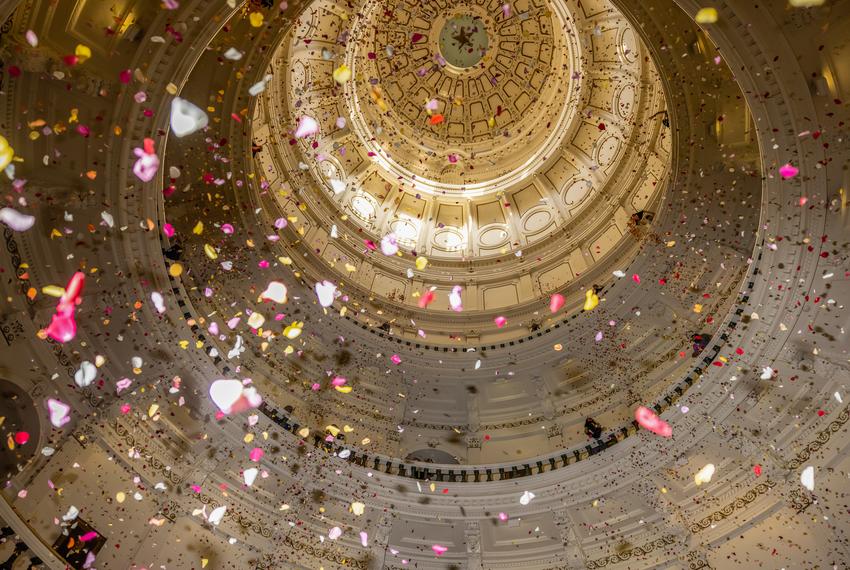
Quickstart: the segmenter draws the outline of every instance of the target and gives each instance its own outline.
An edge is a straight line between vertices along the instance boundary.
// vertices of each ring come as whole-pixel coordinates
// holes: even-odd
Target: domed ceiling
[[[655,400],[672,389],[664,364],[647,362],[641,350],[616,349],[623,331],[652,335],[627,307],[607,308],[606,293],[612,286],[631,287],[666,276],[669,262],[648,261],[647,254],[669,256],[677,240],[663,240],[654,224],[661,215],[672,159],[665,97],[657,71],[624,17],[607,3],[588,9],[562,4],[518,5],[396,6],[392,13],[371,3],[346,9],[320,1],[310,5],[273,54],[253,111],[248,182],[231,193],[223,185],[204,212],[222,237],[211,243],[207,229],[199,230],[198,195],[181,191],[167,197],[165,213],[179,238],[181,257],[170,269],[191,299],[197,342],[216,360],[231,361],[220,373],[248,372],[270,406],[315,432],[328,427],[351,444],[399,458],[424,447],[439,447],[463,463],[485,463],[507,456],[520,459],[583,440],[585,415],[599,416],[610,426],[628,424],[637,391]],[[744,259],[730,256],[717,294],[699,300],[706,313],[727,307]],[[440,39],[444,27],[471,42],[478,61],[466,67],[451,64],[442,50],[459,49]],[[680,319],[690,309],[678,302],[652,311],[683,330],[717,327]],[[264,279],[287,284],[288,300],[270,305]],[[621,352],[604,361],[586,351],[584,340]],[[182,141],[173,141],[166,153],[167,162],[182,165]],[[356,338],[364,332],[391,345],[374,351]],[[215,165],[208,171],[183,171],[181,177],[224,178]],[[523,365],[511,347],[524,345],[535,365]],[[446,234],[463,241],[456,248],[439,245]],[[470,125],[452,138],[454,116]],[[666,336],[663,350],[675,353],[676,335]],[[470,453],[468,444],[486,437],[490,444]],[[484,242],[493,234],[507,235],[489,250]],[[531,94],[524,108],[513,84]],[[241,228],[262,228],[240,241]],[[476,116],[488,127],[476,135]],[[490,364],[489,352],[506,354]]]
[[[787,6],[732,1],[712,7],[652,0],[384,1],[149,0],[24,2],[1,4],[0,162],[4,172],[1,344],[4,495],[0,508],[0,568],[470,569],[836,567],[849,557],[843,498],[847,493],[847,286],[846,162],[847,1],[793,0]]]
[[[321,2],[312,5],[275,54],[269,75],[274,76],[254,115],[258,175],[265,178],[277,203],[264,205],[275,216],[297,216],[315,270],[344,280],[360,302],[380,298],[383,313],[411,317],[441,336],[463,332],[449,320],[430,325],[431,314],[449,311],[448,294],[460,285],[467,328],[483,328],[499,310],[517,313],[573,281],[584,280],[604,258],[609,264],[634,254],[630,215],[658,206],[668,172],[671,140],[660,124],[666,107],[657,73],[626,20],[610,6],[600,4],[590,16],[564,3],[514,4],[398,4],[391,10],[376,2],[344,8]],[[293,127],[312,118],[318,132],[298,138]],[[417,311],[430,288],[437,298],[427,313]],[[463,55],[475,58],[455,66],[447,58]],[[633,126],[648,120],[655,128],[641,131]],[[461,50],[454,35],[471,44]],[[380,246],[390,240],[390,255]]]

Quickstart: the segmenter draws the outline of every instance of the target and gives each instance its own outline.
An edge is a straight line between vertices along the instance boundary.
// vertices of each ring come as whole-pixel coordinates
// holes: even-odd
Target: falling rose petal
[[[75,382],[80,388],[84,388],[90,386],[97,376],[97,371],[95,365],[88,361],[84,361],[80,363],[80,368],[75,372],[74,377]]]
[[[30,433],[23,431],[19,431],[14,434],[14,440],[17,445],[24,445],[28,442],[30,438]]]
[[[190,102],[176,96],[172,101],[170,119],[171,131],[176,137],[181,138],[192,134],[205,128],[208,124],[209,120],[207,115],[201,108]]]
[[[500,512],[499,514],[498,512],[498,517],[501,522],[506,522],[509,518],[506,512]]]
[[[261,299],[265,300],[269,300],[279,304],[283,304],[287,302],[287,298],[288,290],[285,284],[277,281],[272,281],[261,294]]]
[[[120,394],[124,390],[130,387],[132,382],[129,378],[125,378],[116,382],[116,394]]]
[[[51,424],[56,428],[61,428],[70,421],[70,406],[56,399],[48,399],[46,403],[48,410]]]
[[[151,299],[158,313],[162,314],[166,311],[166,307],[164,301],[164,299],[161,293],[155,291],[151,293]]]
[[[361,545],[365,548],[366,547],[368,547],[368,535],[364,530],[359,533]]]
[[[799,169],[795,167],[789,163],[787,163],[781,167],[780,166],[779,172],[782,178],[786,180],[795,177],[799,173]]]
[[[319,126],[317,121],[311,117],[305,115],[301,117],[298,123],[297,128],[294,134],[295,138],[299,139],[311,136],[317,133],[319,129]]]
[[[339,84],[343,84],[350,80],[352,76],[352,72],[350,68],[344,64],[342,64],[333,71],[332,76],[335,82]]]
[[[418,306],[423,309],[426,308],[435,300],[436,296],[434,290],[430,289],[421,294],[418,302]]]
[[[212,511],[207,519],[210,524],[214,525],[218,525],[222,520],[226,512],[226,506],[221,506],[216,508]]]
[[[0,220],[13,231],[22,232],[31,229],[35,223],[35,217],[27,214],[23,214],[9,207],[0,208]]]
[[[14,158],[14,151],[5,137],[0,136],[0,170],[4,170],[7,168]]]
[[[222,413],[226,414],[237,413],[246,409],[258,407],[262,402],[262,400],[254,388],[250,386],[246,387],[240,380],[216,380],[211,384],[209,392],[212,400]]]
[[[342,534],[342,529],[339,527],[334,527],[329,530],[328,534],[328,538],[331,540],[337,540]]]
[[[495,325],[500,329],[507,325],[507,321],[506,317],[502,316],[496,316],[494,320]]]
[[[598,331],[595,336],[595,341],[598,342],[602,340],[603,339],[603,335],[602,331]]]
[[[316,294],[320,305],[325,308],[329,307],[333,304],[337,288],[332,282],[326,280],[319,283],[315,283],[314,290]]]
[[[637,274],[633,274],[632,277],[632,279],[635,283],[640,284],[641,280],[639,275]]]
[[[28,44],[32,47],[37,47],[39,42],[36,33],[31,30],[27,30],[25,37]]]
[[[565,304],[565,300],[564,296],[558,293],[551,295],[549,308],[551,313],[555,313],[559,311]]]
[[[589,311],[594,309],[599,303],[599,299],[597,295],[593,289],[588,289],[586,292],[586,297],[585,302],[583,308],[584,311]]]
[[[438,544],[434,544],[431,548],[433,552],[434,552],[437,557],[441,556],[446,552],[448,551],[448,548],[444,546]]]
[[[643,406],[639,406],[635,411],[635,418],[639,425],[645,429],[663,437],[672,437],[672,428],[653,411]]]
[[[462,287],[457,285],[452,288],[451,294],[450,292],[449,297],[449,301],[451,309],[456,312],[460,312],[463,310],[462,301],[462,295],[461,297]]]
[[[340,376],[336,376],[332,379],[331,384],[333,387],[337,387],[345,385],[347,383],[347,379],[344,377]]]
[[[402,359],[401,358],[398,354],[393,354],[391,357],[391,361],[395,364],[397,365],[401,363]]]
[[[80,298],[85,280],[85,274],[81,272],[77,272],[72,277],[57,305],[56,312],[53,316],[50,324],[45,330],[46,334],[52,339],[58,342],[63,343],[68,342],[76,336],[77,327],[75,319],[75,314],[76,306],[81,302]]]
[[[80,540],[83,542],[88,542],[93,540],[99,536],[97,532],[93,531],[90,531],[80,536]]]
[[[250,451],[249,456],[250,460],[254,462],[259,462],[264,455],[264,451],[259,447],[255,447]]]
[[[232,47],[230,47],[223,53],[223,57],[231,61],[238,61],[243,58],[243,53],[236,49]]]
[[[700,24],[715,24],[718,20],[718,12],[716,8],[712,7],[705,7],[700,9],[697,13],[695,17],[695,21]]]
[[[761,465],[757,464],[753,466],[753,470],[754,474],[758,477],[760,477],[762,473],[762,469]]]
[[[289,325],[285,328],[283,332],[285,337],[290,340],[294,340],[300,336],[303,330],[303,322],[295,321]]]
[[[381,250],[383,254],[387,256],[391,256],[395,255],[399,250],[399,246],[396,237],[394,233],[390,233],[383,237],[381,241]]]
[[[804,468],[801,474],[800,479],[801,484],[808,490],[813,493],[814,489],[814,467],[810,465]]]
[[[716,469],[714,464],[708,463],[696,473],[694,479],[696,485],[699,486],[705,483],[710,482],[714,474]]]
[[[133,167],[133,173],[143,182],[151,182],[159,169],[160,162],[158,157],[155,152],[153,139],[147,138],[144,141],[144,148],[134,148],[134,153],[137,159]]]

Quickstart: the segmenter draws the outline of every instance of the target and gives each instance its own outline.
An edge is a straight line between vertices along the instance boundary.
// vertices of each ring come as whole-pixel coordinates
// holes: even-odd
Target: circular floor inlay
[[[440,33],[439,42],[441,54],[446,61],[452,66],[463,69],[475,66],[485,55],[489,46],[489,37],[483,22],[478,18],[467,15],[453,17],[447,20]]]

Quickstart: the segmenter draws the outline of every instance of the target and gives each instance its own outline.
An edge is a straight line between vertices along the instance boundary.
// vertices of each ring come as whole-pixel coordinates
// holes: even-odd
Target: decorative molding
[[[732,502],[723,507],[719,510],[689,526],[689,531],[695,534],[709,527],[714,523],[719,522],[729,517],[736,511],[742,510],[755,501],[760,496],[765,494],[777,485],[775,482],[769,480],[763,483],[760,483]]]
[[[560,410],[562,415],[566,415],[574,413],[599,402],[608,400],[619,390],[612,389],[587,400],[585,400],[577,404],[570,407],[564,407]]]
[[[642,556],[675,543],[677,538],[673,535],[666,535],[662,537],[646,543],[640,546],[628,549],[623,552],[611,555],[601,558],[586,563],[587,570],[593,570],[626,561],[634,557]]]
[[[850,419],[850,405],[847,405],[841,412],[836,419],[829,423],[827,427],[818,433],[813,440],[806,445],[795,457],[788,462],[788,469],[797,469],[803,465],[812,455],[818,451],[828,443],[832,435],[840,430]]]
[[[141,456],[149,463],[150,467],[164,475],[167,481],[173,485],[179,485],[183,478],[172,469],[150,453],[143,446],[139,451]],[[138,443],[136,439],[125,426],[116,419],[113,425],[114,432],[123,440],[125,444],[132,448],[136,448]]]
[[[171,522],[175,522],[178,515],[177,513],[181,510],[179,505],[173,500],[170,499],[162,505],[159,512],[163,517]]]
[[[800,514],[815,502],[810,495],[801,491],[802,490],[794,488],[789,494],[788,499],[791,507],[796,510],[797,514]]]
[[[69,377],[73,379],[77,368],[64,351],[62,344],[52,340],[48,340],[51,350],[60,366],[64,367]],[[92,402],[90,394],[87,394],[87,398],[91,404],[96,408],[99,404]]]
[[[250,530],[259,535],[265,538],[271,538],[273,533],[271,529],[262,525],[255,517],[247,517],[240,514],[229,508],[225,513],[225,518],[229,519],[235,522],[244,530]],[[203,505],[207,505],[214,509],[223,505],[207,494],[202,493],[197,497]]]
[[[339,553],[326,549],[322,549],[316,548],[312,545],[300,542],[288,535],[284,539],[284,544],[311,557],[326,560],[338,564],[347,568],[352,568],[356,570],[367,570],[368,566],[368,562],[362,561],[347,557]]]
[[[688,570],[715,570],[708,562],[704,554],[696,551],[692,551],[687,553]]]
[[[3,320],[0,324],[0,331],[6,344],[10,346],[16,339],[24,333],[24,327],[18,320],[11,321]]]
[[[28,270],[22,267],[23,260],[20,254],[20,250],[13,231],[8,228],[4,228],[4,238],[6,249],[9,254],[11,263],[14,270],[15,276],[19,284],[19,289],[23,297],[27,302],[27,308],[31,318],[35,313],[34,308],[35,300],[30,298],[27,294],[29,287],[29,281],[21,278]]]

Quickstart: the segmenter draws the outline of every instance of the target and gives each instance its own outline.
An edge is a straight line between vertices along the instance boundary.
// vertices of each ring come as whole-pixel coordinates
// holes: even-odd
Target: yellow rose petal
[[[352,76],[352,71],[344,63],[334,70],[332,75],[335,82],[339,84],[342,84],[350,80]]]
[[[593,289],[586,290],[586,298],[583,309],[586,311],[589,311],[593,309],[597,306],[599,302],[599,298],[596,294]]]
[[[706,7],[699,10],[696,15],[695,21],[700,24],[715,24],[718,20],[718,13],[716,9],[712,7]]]
[[[77,44],[75,51],[75,55],[78,59],[79,63],[82,63],[91,58],[92,53],[90,48],[83,44]]]

